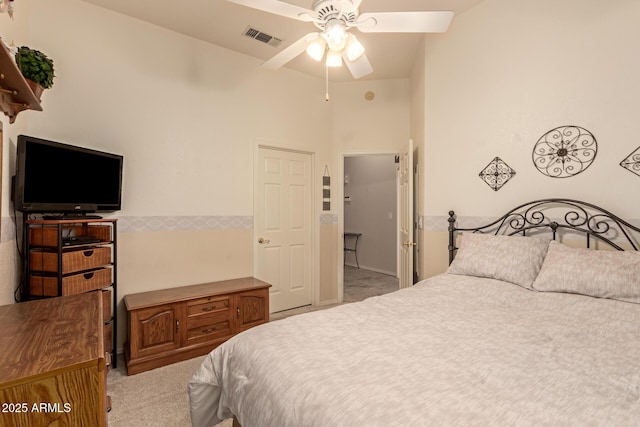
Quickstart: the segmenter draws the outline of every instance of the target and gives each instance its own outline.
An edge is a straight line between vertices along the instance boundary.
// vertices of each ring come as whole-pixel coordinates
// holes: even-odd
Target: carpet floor
[[[125,363],[121,357],[118,361],[118,368],[110,371],[108,375],[108,393],[112,400],[112,409],[108,416],[108,427],[187,427],[191,426],[187,390],[187,383],[205,356],[202,356],[127,377]],[[392,276],[346,266],[344,276],[344,303],[360,301],[369,297],[385,294],[398,289],[398,279]],[[272,314],[270,318],[273,321],[301,313],[333,307],[329,306],[309,306]],[[232,427],[232,420],[226,420],[215,427]]]
[[[344,266],[344,294],[343,299],[345,303],[361,301],[367,298],[386,294],[395,291],[399,289],[399,279],[396,277],[368,270],[355,268],[356,267]]]

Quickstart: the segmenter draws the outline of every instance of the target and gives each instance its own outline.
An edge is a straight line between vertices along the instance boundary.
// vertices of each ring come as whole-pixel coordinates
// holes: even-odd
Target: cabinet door
[[[268,289],[262,289],[260,290],[243,292],[236,295],[236,322],[237,332],[241,332],[257,325],[267,322],[269,318],[269,308]]]
[[[131,357],[136,358],[166,352],[180,347],[181,343],[182,327],[181,322],[183,311],[182,304],[177,303],[156,306],[138,310],[131,312],[130,323],[131,321],[130,330]]]

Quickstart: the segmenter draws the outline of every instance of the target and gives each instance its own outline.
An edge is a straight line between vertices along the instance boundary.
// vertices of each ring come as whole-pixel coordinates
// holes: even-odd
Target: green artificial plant
[[[54,71],[53,61],[40,51],[32,49],[25,46],[23,46],[18,48],[16,55],[16,62],[21,72],[24,77],[37,83],[46,89],[50,88],[53,84],[53,80],[55,76]]]

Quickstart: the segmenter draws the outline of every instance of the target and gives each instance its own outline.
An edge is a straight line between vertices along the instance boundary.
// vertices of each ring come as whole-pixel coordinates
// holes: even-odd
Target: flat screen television
[[[113,212],[121,209],[121,198],[123,163],[123,156],[19,134],[17,142],[16,173],[14,178],[13,199],[16,210],[26,213],[42,213],[85,214],[95,212]]]

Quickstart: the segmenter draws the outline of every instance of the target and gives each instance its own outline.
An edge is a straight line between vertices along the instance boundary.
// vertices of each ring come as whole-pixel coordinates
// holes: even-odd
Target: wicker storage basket
[[[97,247],[88,249],[69,251],[63,252],[62,257],[62,274],[67,274],[84,270],[88,270],[106,265],[111,262],[111,247]],[[56,252],[50,252],[39,250],[32,250],[30,253],[30,270],[37,271],[56,273],[58,272],[58,256]]]
[[[30,294],[36,296],[63,296],[86,292],[111,286],[112,282],[112,267],[108,267],[92,271],[66,276],[62,278],[62,294],[58,295],[58,280],[56,277],[33,275],[30,276]],[[109,317],[105,317],[105,321],[109,319],[111,315],[111,308],[109,304]]]

